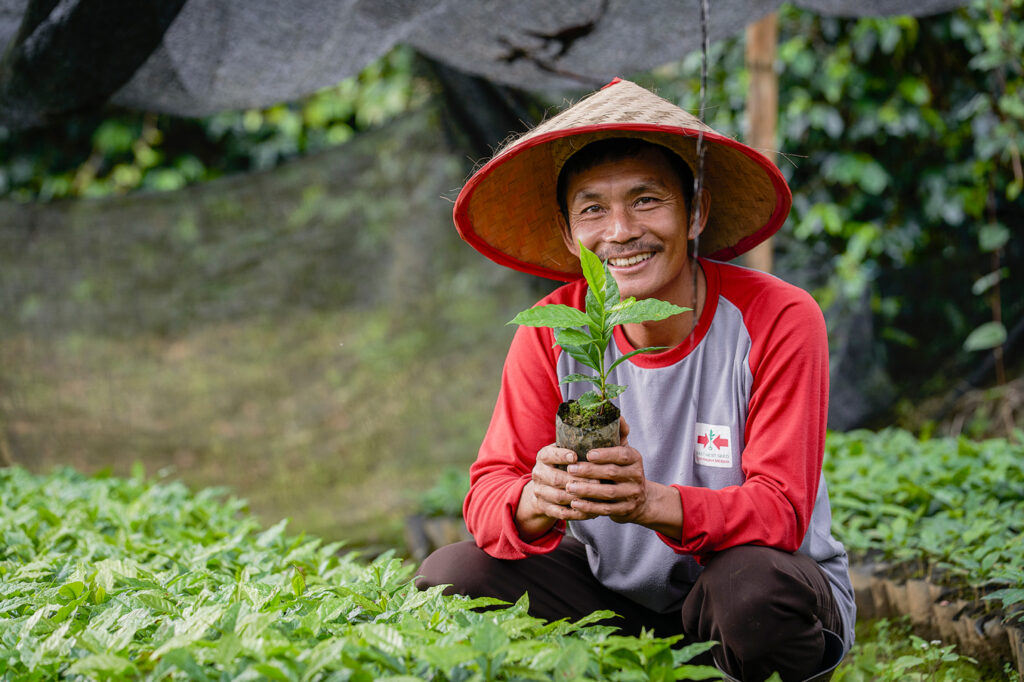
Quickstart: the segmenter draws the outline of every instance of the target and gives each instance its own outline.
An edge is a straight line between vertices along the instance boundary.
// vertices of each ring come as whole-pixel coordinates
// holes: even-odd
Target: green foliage
[[[1001,322],[989,322],[981,325],[970,333],[963,343],[965,350],[984,350],[994,348],[1001,345],[1006,341],[1007,335],[1006,329]]]
[[[1022,152],[1024,147],[1024,25],[1022,0],[976,0],[965,7],[936,16],[846,19],[823,16],[785,4],[779,11],[779,164],[794,193],[793,212],[778,238],[777,268],[788,276],[805,281],[824,308],[846,301],[870,300],[891,373],[911,395],[941,389],[945,380],[935,367],[955,370],[976,362],[962,344],[981,323],[994,322],[993,310],[1002,307],[1002,320],[1014,321],[1024,316],[1024,242],[1011,238],[1012,226],[1024,223]],[[741,36],[711,45],[707,121],[726,134],[742,139],[749,75],[744,63],[744,42]],[[700,54],[653,72],[652,81],[659,91],[694,112],[698,107]],[[975,295],[972,284],[996,271],[987,289]]]
[[[129,479],[86,478],[67,469],[37,478],[20,469],[0,469],[3,503],[0,508],[0,678],[21,680],[78,679],[133,679],[430,680],[706,679],[720,676],[714,670],[686,664],[707,645],[672,648],[678,639],[616,636],[612,626],[594,624],[615,614],[600,611],[575,623],[542,621],[527,615],[527,598],[508,608],[479,612],[473,608],[498,604],[497,600],[444,597],[439,587],[419,592],[410,580],[410,569],[386,555],[366,565],[315,538],[285,536],[285,521],[265,530],[242,513],[245,504],[210,490],[192,494],[178,483],[151,483],[138,474]]]
[[[991,679],[987,671],[982,670],[974,659],[956,653],[954,645],[944,645],[936,640],[928,641],[913,635],[906,620],[882,620],[857,624],[857,643],[832,678],[836,682],[865,682],[869,681],[886,682],[923,681],[940,682],[973,682]]]
[[[450,467],[443,470],[432,487],[423,492],[420,496],[416,511],[428,517],[462,517],[462,506],[470,487],[470,479],[468,471],[463,467]]]
[[[225,111],[199,120],[133,112],[105,112],[81,116],[55,127],[11,133],[0,126],[0,196],[22,200],[48,200],[63,197],[96,197],[139,190],[168,191],[231,173],[267,169],[289,159],[343,143],[357,132],[379,124],[413,107],[423,88],[413,75],[414,54],[410,48],[399,47],[366,67],[360,74],[294,102],[278,104],[264,109]]]
[[[962,439],[918,439],[906,431],[888,429],[878,432],[829,433],[826,448],[825,471],[832,499],[834,532],[853,555],[891,561],[917,573],[965,590],[968,596],[987,598],[993,606],[1001,606],[1011,618],[1024,618],[1024,525],[1024,446],[1000,438],[977,442]]]
[[[650,321],[658,321],[689,310],[661,300],[650,298],[638,301],[633,297],[621,299],[618,286],[605,263],[580,242],[580,264],[588,286],[586,297],[586,312],[561,304],[539,306],[520,312],[509,324],[552,328],[557,345],[583,365],[595,371],[596,375],[572,374],[562,379],[560,383],[587,382],[593,383],[597,391],[589,391],[578,398],[581,408],[590,413],[601,412],[610,401],[620,395],[628,387],[607,382],[608,374],[617,366],[634,355],[660,351],[664,347],[649,347],[637,349],[622,356],[606,368],[605,352],[612,338],[613,328],[621,324],[635,324]]]

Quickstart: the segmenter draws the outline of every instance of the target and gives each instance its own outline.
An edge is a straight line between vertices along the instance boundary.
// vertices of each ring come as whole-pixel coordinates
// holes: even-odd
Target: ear
[[[706,226],[710,211],[711,199],[709,189],[703,188],[698,201],[692,201],[692,208],[696,208],[699,204],[699,225],[694,226],[691,214],[691,223],[688,235],[688,239],[693,240],[700,234],[702,234]]]
[[[564,216],[560,210],[557,214],[558,222],[561,236],[566,247],[573,256],[579,258],[579,249],[576,241],[571,234],[571,230]]]

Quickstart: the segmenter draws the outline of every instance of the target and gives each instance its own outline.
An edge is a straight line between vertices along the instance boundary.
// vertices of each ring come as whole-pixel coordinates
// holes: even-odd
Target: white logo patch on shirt
[[[731,434],[728,426],[713,425],[697,422],[696,429],[695,462],[700,465],[721,468],[729,468],[733,467]]]

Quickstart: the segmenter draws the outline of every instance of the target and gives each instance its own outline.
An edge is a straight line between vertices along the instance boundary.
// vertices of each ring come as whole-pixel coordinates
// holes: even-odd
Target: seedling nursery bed
[[[858,620],[907,617],[918,635],[926,639],[955,644],[959,652],[996,667],[1011,661],[1024,680],[1024,628],[1002,609],[993,610],[990,604],[976,598],[964,598],[958,590],[922,578],[898,579],[886,576],[893,568],[890,564],[857,564],[851,568],[851,577],[855,592]]]
[[[920,636],[955,644],[961,652],[991,664],[1013,663],[1024,678],[1024,468],[1024,446],[1004,439],[977,441],[950,438],[922,439],[902,430],[890,429],[878,432],[831,433],[827,439],[825,471],[833,504],[833,530],[849,550],[859,619],[907,616]]]

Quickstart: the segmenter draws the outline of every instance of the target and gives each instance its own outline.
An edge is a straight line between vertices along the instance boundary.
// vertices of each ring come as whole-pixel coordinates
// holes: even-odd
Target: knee
[[[795,621],[813,621],[815,617],[815,597],[812,590],[787,569],[788,554],[775,549],[753,546],[742,546],[720,553],[708,563],[703,576],[705,599],[714,608],[715,620],[721,637],[739,647],[756,649],[745,654],[756,657],[774,648],[790,629],[783,625]]]
[[[473,597],[484,596],[482,591],[488,572],[488,564],[495,561],[472,541],[464,541],[440,547],[424,559],[416,574],[415,583],[419,590],[446,584],[444,594],[461,594]]]

